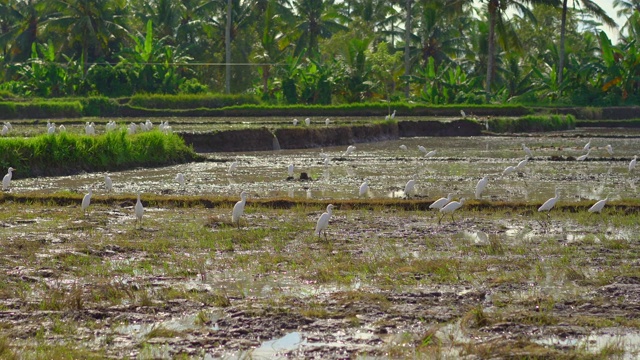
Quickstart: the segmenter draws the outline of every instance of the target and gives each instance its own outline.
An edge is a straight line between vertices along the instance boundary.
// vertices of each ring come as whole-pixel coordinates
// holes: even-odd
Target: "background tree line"
[[[613,19],[590,0],[465,0],[183,0],[2,0],[0,7],[0,91],[21,96],[53,97],[95,95],[118,97],[141,93],[184,93],[221,92],[225,90],[225,34],[227,27],[231,61],[230,88],[232,93],[254,93],[270,104],[321,104],[404,99],[432,104],[496,102],[500,103],[598,105],[638,104],[640,99],[640,0],[613,0],[618,13],[625,18],[620,41],[614,44],[601,29],[601,24],[615,25]]]

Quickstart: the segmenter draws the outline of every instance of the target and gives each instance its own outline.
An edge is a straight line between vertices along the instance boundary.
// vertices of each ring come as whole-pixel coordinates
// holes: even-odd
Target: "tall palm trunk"
[[[410,45],[411,25],[412,21],[411,0],[406,0],[406,11],[405,34],[404,64],[405,70],[404,75],[409,77],[410,71]],[[410,87],[408,81],[405,85],[405,98],[409,98]]]
[[[563,75],[565,55],[565,40],[566,28],[567,6],[567,0],[563,0],[562,14],[561,19],[561,30],[560,34],[559,57],[558,70],[557,83],[560,84],[563,80]]]
[[[498,4],[498,0],[490,0],[488,6],[489,22],[490,22],[488,38],[488,61],[487,65],[486,88],[485,90],[486,94],[486,101],[489,102],[491,97],[491,88],[495,65],[495,30],[497,19]]]
[[[232,5],[232,1],[228,0],[227,9],[227,22],[225,30],[225,70],[226,68],[225,77],[225,93],[229,94],[231,92],[230,88],[231,72],[231,33]]]

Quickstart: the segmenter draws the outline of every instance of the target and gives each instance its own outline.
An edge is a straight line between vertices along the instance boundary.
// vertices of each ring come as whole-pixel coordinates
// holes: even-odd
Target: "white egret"
[[[58,129],[60,133],[65,132],[66,132],[66,126],[65,128],[64,124],[61,124],[58,128]]]
[[[519,171],[523,169],[526,165],[529,159],[529,156],[527,155],[524,160],[521,161],[516,165],[515,170]]]
[[[229,167],[228,169],[228,173],[231,175],[233,175],[233,173],[237,168],[238,164],[237,161],[233,161]]]
[[[475,191],[475,198],[477,199],[481,197],[482,193],[488,184],[488,176],[486,175],[481,179],[479,180],[476,186]]]
[[[588,209],[588,212],[593,213],[595,212],[600,213],[606,204],[606,203],[608,200],[608,195],[605,199],[597,201],[597,202]]]
[[[427,151],[425,147],[421,145],[418,145],[418,150],[424,154],[427,154]]]
[[[15,169],[11,167],[8,168],[8,173],[3,177],[2,186],[2,190],[8,190],[9,188],[12,177],[12,172],[16,170]]]
[[[9,130],[9,129],[6,124],[2,126],[1,134],[2,136],[6,136]]]
[[[85,129],[85,134],[88,135],[95,135],[95,128],[93,123],[86,122]]]
[[[237,224],[238,228],[240,228],[240,219],[243,214],[245,205],[246,203],[247,193],[243,190],[240,195],[241,199],[241,200],[237,202],[234,206],[232,214],[232,222],[233,224]]]
[[[298,122],[299,122],[298,119],[294,118],[292,122],[293,126],[297,126]]]
[[[314,234],[317,234],[319,237],[323,231],[324,233],[325,239],[326,241],[327,235],[326,231],[328,227],[329,221],[332,215],[332,210],[334,206],[332,204],[328,204],[330,205],[327,205],[326,212],[323,213],[318,220],[316,226]]]
[[[311,122],[311,119],[310,118],[306,118],[305,121],[306,126],[310,126]]]
[[[415,174],[414,174],[411,179],[407,182],[404,189],[404,193],[407,198],[411,197],[410,196],[415,194],[415,185],[416,181],[414,180],[416,176]]]
[[[136,220],[136,224],[140,223],[140,227],[142,225],[142,221],[144,210],[144,208],[141,202],[140,197],[140,192],[138,192],[137,195],[137,201],[134,208],[135,212]]]
[[[392,112],[391,116],[392,121],[395,117],[396,115],[396,110],[394,109],[393,114]]]
[[[429,207],[431,209],[440,209],[447,205],[451,200],[453,195],[450,193],[446,196],[448,197],[443,197],[433,202]]]
[[[589,156],[591,149],[589,149],[586,154],[580,156],[575,160],[579,161],[583,161]]]
[[[464,110],[460,110],[460,113],[463,119],[467,118],[466,117],[466,112],[465,114]]]
[[[425,157],[430,158],[428,157],[433,157],[437,152],[436,150],[432,150],[425,154]]]
[[[439,210],[442,214],[442,215],[439,220],[438,224],[440,224],[444,216],[448,213],[450,213],[452,218],[452,221],[455,222],[453,215],[453,212],[463,206],[464,202],[465,202],[465,198],[462,198],[458,201],[454,201],[450,202],[442,208]]]
[[[346,152],[345,150],[344,156],[347,156],[354,152],[356,149],[357,148],[353,145],[349,145],[351,146],[348,146]]]
[[[368,180],[366,180],[360,185],[359,190],[359,197],[366,195],[369,189]]]
[[[176,180],[179,184],[181,188],[182,186],[184,189],[185,182],[184,175],[182,173],[178,173],[175,178],[175,182]]]
[[[325,120],[325,125],[328,126],[329,126],[330,122],[330,120],[331,119],[327,118]]]
[[[504,169],[502,175],[504,176],[508,175],[512,173],[516,170],[516,167],[514,166],[508,166],[508,167]]]
[[[591,142],[592,140],[591,138],[588,143],[584,145],[583,150],[584,151],[589,151],[591,146]]]
[[[607,151],[610,156],[613,156],[613,149],[611,145],[609,144],[607,145],[605,146],[607,147],[605,147]]]
[[[294,175],[294,165],[293,163],[288,165],[288,175],[289,177],[293,177]]]
[[[135,134],[137,130],[137,125],[133,122],[132,122],[128,125],[127,130],[128,134]]]
[[[12,124],[9,122],[8,122],[3,123],[7,126],[9,131],[13,130],[12,128]]]
[[[529,147],[528,147],[523,143],[522,142],[522,147],[524,151],[529,157],[533,158],[533,154]]]
[[[633,171],[635,169],[637,160],[637,156],[636,154],[629,164],[628,167],[629,172]]]
[[[81,208],[83,212],[84,216],[85,215],[87,214],[87,210],[90,204],[91,199],[92,195],[92,188],[90,188],[88,193],[84,196],[82,201]]]
[[[105,182],[105,188],[107,192],[113,191],[112,190],[112,180],[108,174],[105,174],[105,178],[104,176]]]
[[[557,187],[555,190],[555,196],[549,199],[538,208],[538,212],[540,212],[547,211],[547,215],[549,218],[549,212],[555,205],[559,198],[559,191]]]
[[[56,125],[53,125],[49,127],[47,131],[48,134],[54,134],[56,129],[55,126]]]
[[[406,151],[407,149],[406,145],[403,144],[399,146],[400,150]]]

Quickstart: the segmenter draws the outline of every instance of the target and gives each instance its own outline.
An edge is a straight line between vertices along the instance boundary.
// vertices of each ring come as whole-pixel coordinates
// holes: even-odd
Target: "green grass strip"
[[[10,166],[16,169],[15,178],[35,176],[50,176],[74,174],[83,171],[112,171],[142,166],[149,167],[173,164],[199,160],[200,156],[187,146],[179,135],[173,134],[164,134],[157,130],[143,133],[128,135],[125,129],[97,136],[90,136],[67,133],[50,134],[27,138],[0,138],[0,165],[4,170]]]

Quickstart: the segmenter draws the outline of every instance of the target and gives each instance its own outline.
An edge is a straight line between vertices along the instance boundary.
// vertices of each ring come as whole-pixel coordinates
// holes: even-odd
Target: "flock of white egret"
[[[452,221],[455,221],[453,215],[455,211],[464,206],[465,198],[455,200],[450,192],[446,197],[440,198],[431,204],[428,208],[438,210],[441,214],[438,221],[439,225],[446,215],[450,213]],[[503,177],[515,172],[522,171],[530,159],[534,159],[534,153],[526,144],[522,143],[522,148],[526,156],[516,164],[507,167],[500,173]],[[240,228],[240,219],[243,215],[248,193],[243,190],[240,195],[240,200],[235,205],[232,212],[232,223]],[[323,231],[325,236],[332,213],[333,205],[330,204],[318,220],[314,234],[320,236]],[[483,193],[487,187],[491,178],[500,177],[500,174],[483,176],[477,183],[475,187],[475,199],[481,199]],[[555,195],[538,208],[538,212],[548,212],[555,206],[559,199],[560,193],[556,187]],[[150,131],[153,127],[151,120],[139,124],[131,123],[128,127],[128,133],[134,133],[138,131]],[[408,198],[416,194],[416,181],[417,175],[413,174],[404,187],[404,195]],[[136,219],[136,224],[141,224],[144,211],[138,191],[136,204],[134,208]],[[83,198],[81,205],[82,212],[87,215],[93,192],[91,187]],[[608,196],[598,201],[587,210],[590,212],[601,212],[608,200]],[[9,167],[7,174],[3,177],[2,186],[3,191],[9,190],[12,177],[13,168]],[[358,197],[366,196],[370,189],[369,181],[365,179],[358,188]],[[586,153],[576,158],[579,162],[585,160],[592,150],[590,139],[581,150]],[[432,157],[437,153],[436,149],[428,151],[423,145],[418,145],[418,151],[426,158]],[[47,122],[47,130],[49,134],[59,131],[65,131],[64,124],[57,128],[54,123]],[[85,135],[95,135],[95,123],[87,122],[85,126]],[[113,183],[109,175],[104,174],[104,186],[108,192],[112,190]],[[185,176],[181,173],[177,173],[174,179],[182,189],[185,185]],[[227,169],[228,175],[233,175],[238,167],[238,161],[233,161]],[[172,130],[167,122],[161,122],[158,128],[165,133]],[[356,152],[356,146],[349,145],[342,156],[348,156]],[[11,123],[5,122],[2,128],[3,135],[12,130]],[[637,162],[637,156],[635,156],[628,166],[629,173],[634,170]],[[106,124],[106,132],[116,129],[116,124],[113,120]],[[290,179],[294,174],[294,164],[288,164],[287,173]],[[613,148],[609,143],[605,148],[609,155],[613,156]],[[321,153],[324,158],[324,165],[328,165],[329,159],[327,154]],[[407,151],[406,145],[400,145],[400,150]],[[308,117],[304,122],[307,126],[311,123]],[[297,126],[298,120],[294,119],[293,124]],[[330,121],[327,117],[325,122],[328,126]],[[396,113],[387,116],[392,119]]]

